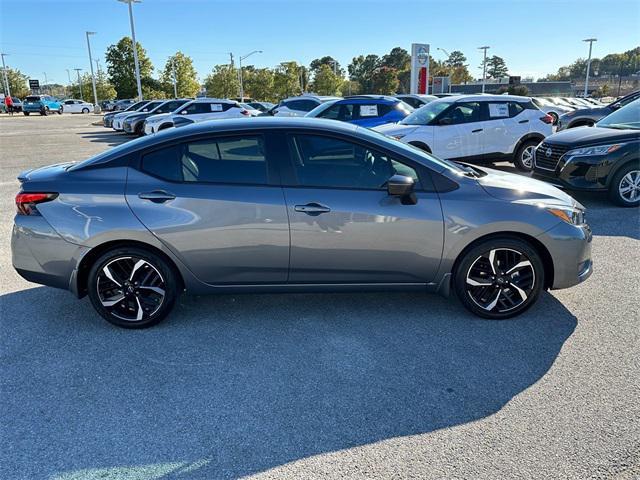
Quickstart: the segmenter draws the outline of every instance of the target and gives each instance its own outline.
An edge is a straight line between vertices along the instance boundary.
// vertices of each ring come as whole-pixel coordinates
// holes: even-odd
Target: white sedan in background
[[[67,99],[62,102],[63,112],[66,113],[81,113],[86,114],[91,113],[94,109],[93,104],[86,102],[82,100],[72,99]]]

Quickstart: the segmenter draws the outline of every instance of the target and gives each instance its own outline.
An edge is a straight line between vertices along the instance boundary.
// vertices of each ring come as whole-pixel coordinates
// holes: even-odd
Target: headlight
[[[585,214],[584,210],[572,207],[559,206],[557,207],[547,207],[546,210],[551,214],[559,218],[567,223],[574,225],[583,225],[585,222]]]
[[[623,146],[625,144],[610,144],[604,145],[579,148],[571,150],[564,155],[568,156],[586,156],[605,155],[614,152]]]

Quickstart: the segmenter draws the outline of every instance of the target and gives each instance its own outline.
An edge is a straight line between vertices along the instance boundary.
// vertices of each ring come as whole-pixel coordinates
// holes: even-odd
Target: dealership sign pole
[[[429,44],[412,44],[411,67],[411,76],[410,93],[415,94],[424,94],[428,93],[429,69]]]

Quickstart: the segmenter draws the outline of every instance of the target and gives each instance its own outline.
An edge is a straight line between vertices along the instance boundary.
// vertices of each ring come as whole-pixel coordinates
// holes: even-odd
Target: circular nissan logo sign
[[[417,58],[419,63],[423,65],[426,63],[428,56],[424,47],[420,47],[417,54]]]

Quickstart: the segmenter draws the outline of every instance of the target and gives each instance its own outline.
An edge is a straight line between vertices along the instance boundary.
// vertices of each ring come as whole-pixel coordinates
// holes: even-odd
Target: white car
[[[239,104],[249,112],[251,116],[259,116],[262,112],[256,108],[247,103],[241,103]]]
[[[118,113],[113,116],[112,123],[112,128],[116,131],[123,131],[123,122],[126,117],[131,114],[137,112],[148,112],[162,103],[162,101],[158,101],[154,102],[148,101],[140,105],[137,109],[133,110],[128,110]],[[151,104],[155,104],[152,107]]]
[[[292,117],[304,116],[309,112],[321,104],[331,100],[338,100],[342,97],[328,96],[306,95],[301,95],[303,96],[292,97],[282,100],[272,111],[273,116]]]
[[[433,95],[419,94],[399,94],[394,97],[403,101],[409,105],[414,108],[419,108],[439,98]]]
[[[533,150],[547,136],[552,134],[552,117],[539,109],[529,97],[505,95],[458,95],[460,96],[440,98],[420,108],[396,124],[388,124],[373,128],[377,131],[432,153],[439,158],[471,162],[512,161],[521,171],[530,171],[533,167]]]
[[[552,116],[553,118],[553,125],[556,125],[560,116],[564,114],[574,110],[573,108],[567,107],[560,104],[556,104],[544,98],[540,97],[533,97],[532,100],[534,104],[544,112]]]
[[[72,99],[67,99],[62,102],[62,108],[64,113],[79,113],[88,114],[94,110],[94,105],[90,103],[86,102],[82,100]]]
[[[144,131],[146,135],[155,133],[166,128],[176,127],[208,120],[232,118],[249,118],[253,116],[251,112],[240,105],[237,101],[204,97],[199,97],[181,106],[180,108],[169,114],[150,116],[145,122]]]

